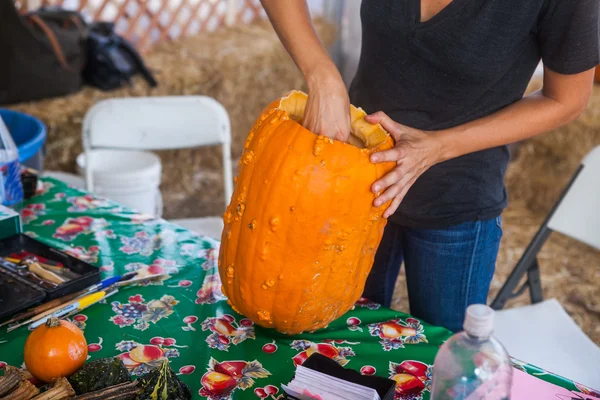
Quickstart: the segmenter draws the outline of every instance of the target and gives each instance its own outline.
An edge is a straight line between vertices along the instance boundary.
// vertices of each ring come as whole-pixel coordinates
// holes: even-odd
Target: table
[[[253,325],[251,321],[232,311],[221,292],[217,265],[219,242],[196,234],[166,221],[131,211],[117,204],[74,189],[57,180],[43,179],[43,186],[34,197],[25,203],[21,212],[25,233],[99,267],[104,278],[135,270],[139,276],[158,273],[168,273],[168,278],[153,284],[128,288],[72,317],[71,321],[84,330],[91,359],[119,355],[133,375],[142,375],[163,358],[168,358],[173,368],[190,387],[195,397],[216,400],[236,399],[283,398],[280,384],[290,382],[295,367],[316,351],[336,359],[341,365],[368,373],[400,380],[396,399],[428,399],[433,362],[438,349],[451,333],[445,329],[427,324],[404,313],[385,308],[361,298],[353,309],[322,331],[298,336],[287,336]],[[29,332],[26,326],[9,333],[0,327],[0,365],[22,365],[24,344]],[[513,359],[515,368],[575,392],[591,392],[587,388],[523,362]],[[416,394],[402,394],[401,389],[420,388]],[[527,335],[516,327],[514,334]]]

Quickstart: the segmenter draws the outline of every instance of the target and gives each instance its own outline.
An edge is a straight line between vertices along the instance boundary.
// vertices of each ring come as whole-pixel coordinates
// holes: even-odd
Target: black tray
[[[40,302],[46,297],[46,293],[28,281],[20,276],[0,267],[0,319],[6,318],[19,312]]]
[[[27,251],[52,260],[59,262],[72,271],[80,275],[79,277],[75,278],[53,288],[45,288],[24,278],[19,276],[22,280],[27,282],[31,287],[44,293],[44,297],[35,301],[50,300],[69,294],[80,291],[99,282],[100,282],[100,272],[98,268],[74,257],[23,234],[17,234],[0,240],[0,257],[6,257],[13,253],[18,253],[22,251]],[[0,273],[12,272],[12,275],[18,275],[11,264],[0,259]],[[24,305],[37,297],[31,292],[28,297],[21,298],[20,301],[23,305],[17,312],[25,309],[31,306],[31,304]],[[3,306],[0,306],[0,319],[7,315]],[[0,291],[4,287],[0,285]]]

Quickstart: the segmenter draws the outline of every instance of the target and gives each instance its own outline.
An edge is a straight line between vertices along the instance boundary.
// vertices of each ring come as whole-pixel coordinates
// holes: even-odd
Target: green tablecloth
[[[173,368],[190,387],[196,397],[214,400],[237,399],[256,399],[264,395],[271,399],[283,397],[280,385],[289,382],[296,366],[315,350],[335,359],[346,367],[398,380],[397,399],[428,399],[433,360],[440,346],[451,335],[447,330],[426,324],[404,313],[383,308],[365,300],[325,330],[296,337],[285,336],[261,328],[231,310],[221,292],[217,264],[219,243],[162,220],[133,212],[116,204],[73,189],[58,181],[46,179],[42,191],[23,205],[22,216],[25,233],[101,268],[103,278],[132,271],[143,274],[166,273],[170,277],[157,284],[125,288],[101,304],[96,304],[70,319],[85,331],[91,359],[120,354],[133,375],[141,375],[165,356],[169,359]],[[23,346],[29,332],[25,326],[10,333],[0,327],[0,365],[22,365]],[[572,382],[543,371],[533,366],[515,361],[515,367],[570,390],[585,390]],[[408,395],[402,388],[412,391]]]

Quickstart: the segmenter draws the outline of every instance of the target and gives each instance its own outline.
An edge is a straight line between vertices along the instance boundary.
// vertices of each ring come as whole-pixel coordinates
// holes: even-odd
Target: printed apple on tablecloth
[[[421,323],[417,319],[411,318],[407,318],[405,322],[400,319],[391,320],[381,323],[369,324],[369,331],[372,336],[377,336],[381,338],[380,344],[381,343],[385,352],[394,349],[404,348],[406,344],[428,343],[427,339],[424,333],[424,329]]]
[[[342,366],[346,365],[349,361],[347,357],[355,356],[355,353],[351,347],[336,347],[334,343],[316,343],[305,340],[296,340],[291,343],[292,348],[300,351],[297,355],[292,358],[295,366],[302,365],[305,360],[313,353],[319,353],[332,359],[337,362]]]
[[[261,366],[263,365],[256,360],[252,361],[234,360],[220,362],[211,357],[206,373],[202,376],[201,381],[202,387],[199,391],[200,395],[206,397],[210,400],[229,400],[233,391],[238,389],[245,390],[254,386],[254,379],[266,378],[272,374]]]
[[[407,360],[400,363],[389,362],[389,378],[396,382],[395,395],[394,400],[421,400],[423,393],[430,390],[432,381],[432,366],[415,360]]]
[[[223,351],[227,351],[231,343],[235,346],[248,339],[255,339],[254,324],[250,319],[242,318],[238,323],[233,315],[225,314],[219,317],[210,317],[204,320],[201,325],[203,331],[209,330],[213,333],[208,336],[206,342],[210,348],[215,348]]]

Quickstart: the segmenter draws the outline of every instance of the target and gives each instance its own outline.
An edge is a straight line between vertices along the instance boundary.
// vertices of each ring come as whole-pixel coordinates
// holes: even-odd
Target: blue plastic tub
[[[0,114],[18,148],[20,163],[28,167],[41,171],[43,171],[43,166],[44,146],[47,135],[47,130],[45,124],[40,120],[30,115],[12,110],[0,108]]]

